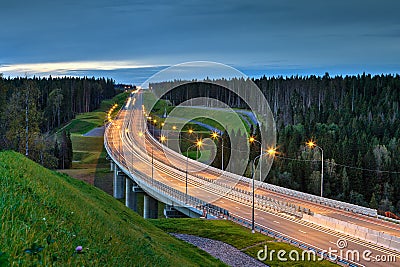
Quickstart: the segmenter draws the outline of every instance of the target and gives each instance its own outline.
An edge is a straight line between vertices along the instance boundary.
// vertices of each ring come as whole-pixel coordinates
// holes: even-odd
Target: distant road
[[[104,126],[98,127],[97,127],[82,135],[85,136],[90,136],[97,137],[104,136],[105,127]]]

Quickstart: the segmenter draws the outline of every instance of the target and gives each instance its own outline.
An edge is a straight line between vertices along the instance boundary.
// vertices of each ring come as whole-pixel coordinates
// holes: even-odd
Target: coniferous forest
[[[0,116],[1,120],[0,129],[0,149],[11,149],[26,155],[35,161],[49,168],[69,168],[72,163],[72,144],[69,132],[62,131],[58,141],[48,137],[52,130],[57,129],[74,118],[76,114],[92,111],[97,108],[102,100],[112,98],[115,94],[114,81],[110,79],[80,78],[71,77],[57,78],[3,78],[0,74]]]
[[[330,77],[327,72],[323,77],[312,76],[304,77],[300,76],[263,78],[253,80],[265,95],[273,112],[278,132],[277,143],[278,153],[266,181],[278,185],[318,195],[320,191],[321,163],[321,154],[319,149],[310,149],[304,144],[312,138],[324,151],[324,196],[378,209],[384,211],[400,212],[400,116],[399,112],[400,94],[400,75],[381,75],[373,76],[365,74],[354,76],[340,76]],[[233,92],[225,89],[215,90],[216,86],[205,83],[190,83],[185,85],[185,90],[173,90],[163,97],[175,105],[194,97],[213,97],[233,107],[246,108],[244,101]],[[235,87],[246,86],[245,80],[241,79],[219,80],[218,84]],[[172,85],[181,86],[182,80],[173,82],[152,84],[154,90]],[[246,138],[243,133],[232,133],[228,131],[230,138]],[[251,153],[250,159],[259,154],[259,148],[255,147],[256,153]],[[224,150],[224,154],[228,156],[229,152]],[[221,166],[219,161],[214,166]]]

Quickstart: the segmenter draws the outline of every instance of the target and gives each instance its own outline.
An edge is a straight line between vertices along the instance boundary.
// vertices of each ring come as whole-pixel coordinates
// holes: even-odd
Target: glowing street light
[[[162,135],[160,137],[160,141],[163,143],[167,141],[167,140],[166,136]]]
[[[273,156],[277,153],[276,148],[271,148],[267,150],[267,153],[271,156]]]
[[[196,161],[198,158],[198,154],[200,146],[201,147],[203,143],[201,139],[197,139],[196,143],[197,147],[196,154]]]
[[[196,142],[196,144],[198,147],[198,148],[202,146],[203,144],[202,140],[200,139],[199,138]]]
[[[173,127],[172,125],[172,129],[175,130],[178,128],[174,125]]]
[[[323,183],[324,165],[324,154],[323,149],[319,146],[312,140],[309,141],[305,144],[312,149],[315,148],[317,148],[321,150],[321,181],[320,196],[323,197]]]

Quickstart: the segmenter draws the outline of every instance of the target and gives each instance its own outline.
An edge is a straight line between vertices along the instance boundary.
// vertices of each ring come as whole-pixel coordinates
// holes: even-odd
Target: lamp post
[[[224,145],[223,138],[222,134],[220,137],[216,131],[214,131],[211,133],[211,137],[214,139],[218,138],[219,136],[221,139],[221,150],[222,148],[221,153],[221,170],[224,170]]]
[[[196,141],[196,143],[188,147],[186,155],[187,158],[186,163],[186,175],[185,179],[186,195],[186,199],[187,201],[188,189],[188,161],[189,157],[188,155],[189,149],[195,146],[197,146],[197,151],[198,149],[198,148],[202,146],[202,140],[200,139]]]
[[[167,133],[166,139],[166,143],[167,147],[169,147],[168,142],[170,134],[170,132],[171,130],[166,130],[166,135]],[[172,127],[172,132],[173,130],[174,132],[177,128],[174,124]],[[164,123],[161,125],[163,126],[166,124]]]
[[[323,149],[314,142],[315,141],[310,140],[310,141],[306,143],[312,150],[314,147],[320,149],[321,151],[321,181],[320,196],[323,197],[323,183],[324,165],[324,153]]]
[[[152,184],[153,186],[154,176],[154,157],[153,153],[154,151],[153,144],[152,147],[152,155],[151,153],[152,157]]]
[[[249,141],[251,144],[255,142],[258,142],[256,143],[260,144],[260,155],[261,157],[262,149],[262,143],[260,141],[256,140],[254,136],[251,136],[249,139]],[[261,182],[262,167],[262,164],[260,164],[260,178],[259,178]]]
[[[269,154],[270,156],[274,156],[276,152],[276,149],[272,148],[270,148],[270,149],[263,153],[262,153],[256,157],[255,158],[252,162],[252,203],[252,233],[255,233],[255,181],[254,177],[255,171],[255,162],[258,158],[261,165],[262,156],[266,154]]]

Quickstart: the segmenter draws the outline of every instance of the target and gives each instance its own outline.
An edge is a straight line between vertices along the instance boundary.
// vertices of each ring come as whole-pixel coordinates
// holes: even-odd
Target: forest
[[[260,89],[268,101],[277,126],[277,154],[266,182],[318,195],[320,191],[321,167],[321,150],[306,147],[306,141],[313,139],[324,151],[324,196],[384,211],[400,212],[400,122],[399,118],[400,86],[400,75],[374,75],[365,74],[354,76],[338,76],[332,77],[327,73],[323,76],[262,77],[253,81]],[[246,102],[234,93],[222,87],[246,87],[248,83],[243,79],[211,81],[223,86],[218,89],[214,84],[193,82],[183,85],[182,80],[150,84],[154,91],[168,87],[185,87],[185,90],[173,90],[162,97],[177,106],[189,98],[205,96],[218,99],[235,108],[247,108]],[[245,133],[231,133],[228,128],[224,142],[229,142],[229,138],[246,138]],[[259,147],[254,147],[255,153],[251,153],[249,161],[259,154]],[[214,166],[220,166],[220,162],[214,162]],[[219,146],[216,159],[221,152]],[[259,138],[257,131],[254,138]],[[224,155],[230,155],[227,150]]]
[[[33,160],[49,168],[69,168],[72,163],[72,145],[69,132],[62,131],[58,139],[53,137],[54,130],[60,128],[80,113],[92,111],[97,108],[102,100],[111,98],[115,95],[114,80],[102,78],[77,78],[73,77],[51,78],[40,78],[36,77],[30,78],[5,78],[0,75],[0,117],[2,122],[0,126],[0,150],[7,149],[14,150],[26,155]]]

